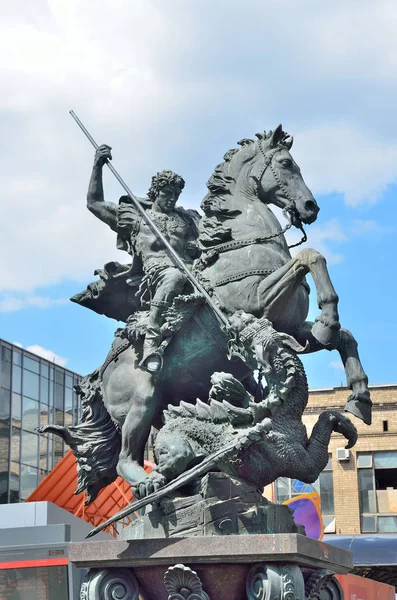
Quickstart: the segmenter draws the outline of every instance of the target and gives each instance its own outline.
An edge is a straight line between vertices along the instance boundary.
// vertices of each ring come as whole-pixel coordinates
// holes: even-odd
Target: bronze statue
[[[269,432],[274,431],[278,422],[291,423],[293,437],[287,442],[307,455],[310,442],[299,424],[297,432],[292,425],[298,423],[307,399],[307,386],[297,408],[287,392],[274,395],[255,381],[254,370],[263,368],[266,377],[276,377],[278,372],[269,368],[269,345],[265,338],[253,334],[265,324],[279,341],[289,339],[292,354],[336,348],[341,355],[351,393],[344,408],[370,425],[371,404],[366,377],[359,358],[356,341],[350,332],[339,327],[338,298],[329,276],[324,257],[314,249],[303,249],[292,259],[284,234],[289,227],[296,226],[305,234],[303,226],[316,220],[319,208],[291,155],[292,138],[279,125],[274,131],[257,134],[257,140],[242,139],[238,148],[229,150],[208,181],[208,193],[202,203],[203,217],[198,224],[198,215],[175,207],[184,180],[171,172],[161,172],[153,180],[148,199],[137,200],[131,193],[121,199],[119,206],[104,201],[101,173],[103,164],[111,159],[109,146],[100,146],[97,152],[88,195],[88,208],[118,233],[118,243],[134,257],[131,265],[123,266],[112,262],[99,272],[100,279],[72,299],[100,313],[126,322],[126,326],[117,332],[111,349],[103,365],[84,380],[80,387],[85,412],[82,425],[71,428],[49,426],[42,429],[55,432],[71,444],[78,459],[80,488],[86,488],[91,501],[100,489],[119,474],[130,483],[137,497],[149,497],[166,483],[167,477],[158,468],[150,478],[143,469],[143,453],[152,425],[161,430],[164,424],[164,410],[172,415],[172,406],[199,406],[211,404],[211,378],[215,372],[225,372],[238,381],[249,396],[250,411],[257,405],[257,416],[247,426],[267,425],[255,433],[262,437],[257,441],[263,455],[251,464],[248,454],[247,471],[262,463],[266,465],[266,482],[272,481],[284,471],[285,457],[277,456],[277,445],[269,446]],[[346,417],[331,415],[319,420],[318,428],[326,441],[334,428],[346,435],[351,443],[355,442],[354,428]],[[305,277],[310,272],[314,281],[320,313],[314,324],[307,321],[309,289]],[[190,456],[185,447],[182,471],[202,458],[203,469],[214,464],[211,456]],[[289,476],[310,480],[324,465],[324,455],[306,476],[304,470],[287,471]],[[282,208],[288,224],[283,229],[270,208],[272,204]],[[291,377],[303,378],[305,372],[296,356]],[[97,443],[81,444],[86,431],[86,441],[92,441],[95,430]],[[282,389],[280,380],[274,389]],[[222,448],[215,452],[219,460]]]

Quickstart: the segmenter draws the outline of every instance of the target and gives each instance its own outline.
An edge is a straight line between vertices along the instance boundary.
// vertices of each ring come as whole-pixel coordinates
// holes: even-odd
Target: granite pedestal
[[[351,554],[345,550],[316,541],[299,534],[258,534],[162,539],[139,539],[131,541],[87,542],[71,544],[70,559],[77,567],[90,569],[81,593],[81,600],[181,600],[343,600],[342,591],[332,574],[349,572],[352,566]]]

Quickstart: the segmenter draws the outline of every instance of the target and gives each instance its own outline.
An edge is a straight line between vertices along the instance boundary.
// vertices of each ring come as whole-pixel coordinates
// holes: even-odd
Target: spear
[[[136,197],[116,170],[110,161],[106,161],[107,166],[126,192],[138,212],[153,232],[165,247],[170,257],[178,269],[182,271],[190,282],[200,293],[205,299],[216,315],[227,328],[229,323],[227,318],[213,301],[211,297],[201,284],[192,274],[164,236],[142,206]],[[93,146],[97,150],[99,146],[72,109],[69,113]]]
[[[205,458],[202,462],[194,466],[180,475],[158,490],[139,500],[136,500],[129,505],[125,507],[106,521],[90,531],[86,537],[90,538],[111,524],[148,505],[159,501],[165,496],[170,494],[191,481],[196,478],[204,475],[220,462],[225,460],[229,454],[247,449],[252,444],[258,441],[271,430],[271,422],[269,418],[266,418],[247,431],[243,431],[241,435],[231,443],[219,449]],[[263,493],[259,489],[259,493]]]

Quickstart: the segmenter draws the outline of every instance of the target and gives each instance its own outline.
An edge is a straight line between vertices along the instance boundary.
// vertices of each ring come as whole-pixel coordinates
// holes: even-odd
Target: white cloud
[[[370,237],[377,239],[381,236],[389,234],[392,230],[388,227],[385,227],[376,222],[377,221],[362,219],[354,219],[352,226],[352,231],[355,235],[359,236]]]
[[[342,362],[340,361],[342,360],[334,360],[329,363],[329,365],[330,367],[336,370],[339,370],[344,371],[344,367]]]
[[[58,355],[52,351],[44,348],[39,345],[30,345],[25,349],[34,354],[36,354],[49,361],[54,362],[59,365],[65,367],[67,363],[67,359]]]
[[[39,345],[35,344],[26,347],[26,350],[43,358],[51,362],[54,362],[59,365],[65,367],[67,363],[67,359],[57,354],[51,350],[44,348]],[[22,344],[18,342],[13,342],[14,345],[23,348]]]
[[[348,124],[333,123],[320,125],[305,129],[301,134],[297,134],[298,141],[295,155],[313,191],[318,194],[327,194],[333,192],[343,193],[347,204],[354,207],[362,203],[373,204],[378,201],[388,184],[397,182],[397,143],[395,139],[385,140],[379,134]]]
[[[324,256],[329,264],[337,264],[343,261],[343,255],[334,251],[330,246],[331,245],[344,243],[348,241],[341,225],[337,219],[332,219],[323,225],[312,225],[306,228],[308,241],[300,246],[291,249],[291,252],[294,257],[303,247],[310,247],[314,248]],[[302,234],[299,230],[294,229],[287,232],[287,239],[289,244],[294,244],[300,241]]]
[[[5,295],[0,298],[0,313],[15,312],[29,308],[46,309],[55,306],[66,304],[70,300],[63,298],[53,298],[41,296],[27,296]]]
[[[8,5],[0,24],[0,119],[8,151],[2,155],[2,235],[0,241],[0,291],[25,293],[27,298],[37,298],[36,288],[72,280],[87,283],[93,270],[109,260],[129,260],[115,249],[115,235],[85,209],[85,197],[92,160],[92,150],[67,113],[73,107],[97,140],[112,144],[115,165],[138,196],[147,190],[152,173],[162,168],[174,168],[188,180],[183,203],[197,206],[205,192],[204,183],[224,153],[238,139],[281,122],[296,138],[294,153],[310,188],[316,193],[341,192],[350,205],[376,202],[387,185],[395,180],[397,160],[397,122],[394,117],[397,88],[397,54],[395,48],[397,6],[393,0],[320,3],[316,0],[247,1],[242,12],[239,0],[203,0],[197,4],[179,0],[101,0],[100,4],[92,0],[18,0]],[[310,243],[335,263],[343,258],[329,246],[343,242],[336,226],[310,227]],[[106,198],[116,201],[122,190],[108,175],[105,180]],[[7,297],[0,306],[4,310],[13,310]],[[21,298],[13,305],[23,307]]]

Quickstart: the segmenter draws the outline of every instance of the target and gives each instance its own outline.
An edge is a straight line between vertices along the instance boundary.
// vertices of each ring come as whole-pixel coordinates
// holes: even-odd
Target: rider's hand
[[[95,154],[94,163],[95,166],[103,166],[107,161],[112,159],[111,151],[111,147],[105,144],[100,146],[97,150]]]
[[[200,255],[200,250],[197,241],[188,241],[185,246],[185,250],[188,256],[193,259],[198,258]]]

